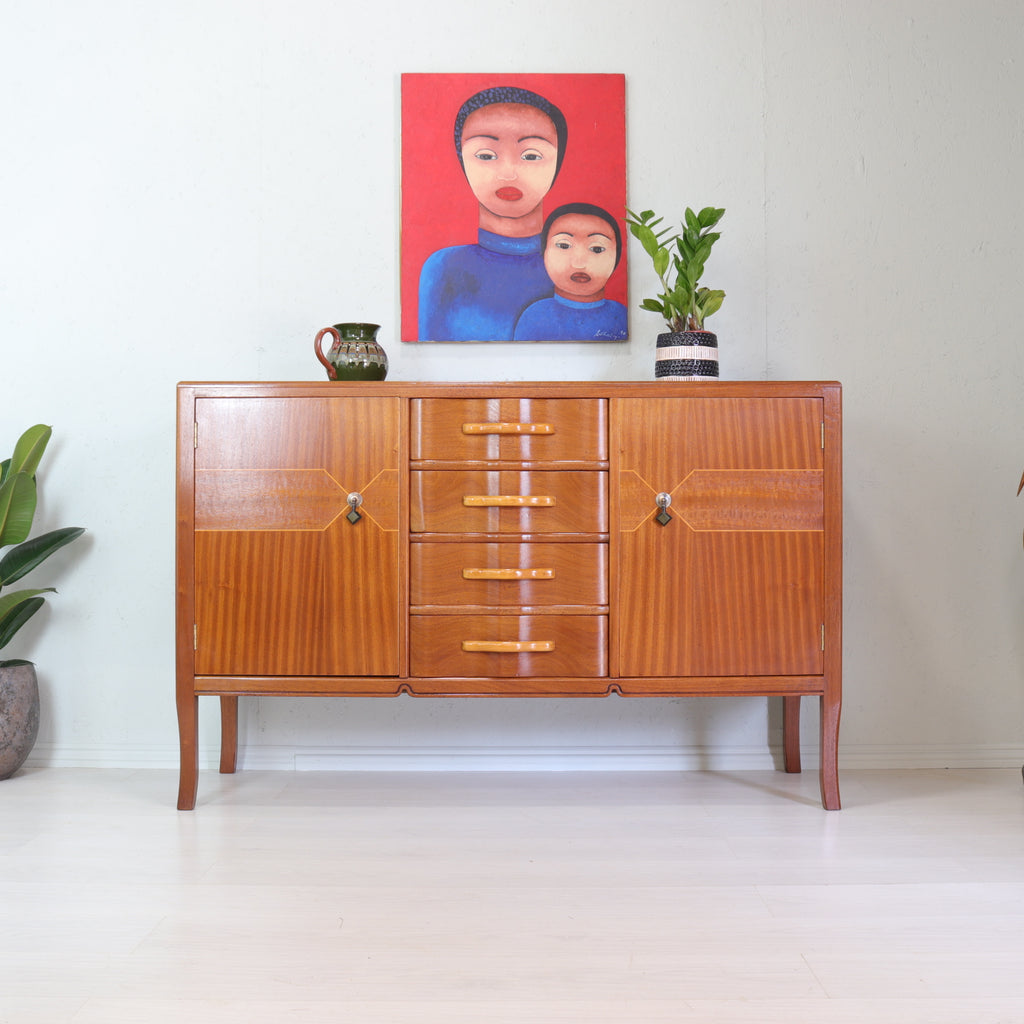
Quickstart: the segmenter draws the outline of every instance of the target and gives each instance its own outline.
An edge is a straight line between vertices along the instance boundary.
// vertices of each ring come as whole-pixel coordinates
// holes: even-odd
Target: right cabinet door
[[[639,398],[613,399],[611,417],[613,467],[614,671],[621,676],[691,676],[814,675],[823,673],[822,633],[824,618],[823,404],[820,398],[756,397]],[[659,521],[658,495],[668,495],[667,520]]]

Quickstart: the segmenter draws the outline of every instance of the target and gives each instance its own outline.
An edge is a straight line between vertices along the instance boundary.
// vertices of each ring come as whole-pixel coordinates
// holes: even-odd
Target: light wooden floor
[[[5,1024],[243,1024],[433,1024],[723,1022],[730,1024],[1005,1024],[1024,1021],[1024,788],[1019,770],[844,772],[842,812],[819,809],[816,773],[524,774],[203,773],[196,812],[175,811],[175,772],[64,769],[26,771],[0,786],[0,1019]]]

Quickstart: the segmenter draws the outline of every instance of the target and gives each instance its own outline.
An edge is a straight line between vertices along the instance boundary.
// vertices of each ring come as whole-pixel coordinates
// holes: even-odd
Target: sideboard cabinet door
[[[617,672],[622,676],[726,676],[819,675],[824,671],[821,636],[825,619],[823,583],[824,544],[822,400],[815,398],[641,398],[613,399],[611,420],[615,474],[612,502],[617,524],[614,541]],[[658,494],[668,494],[667,521],[659,522]]]
[[[197,675],[398,675],[401,634],[399,475],[401,399],[392,397],[272,398],[197,398],[195,470],[195,662]],[[349,521],[349,494],[360,494],[356,522]]]

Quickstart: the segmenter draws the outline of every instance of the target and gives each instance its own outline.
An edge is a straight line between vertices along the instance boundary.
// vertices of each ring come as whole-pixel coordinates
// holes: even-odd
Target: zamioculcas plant
[[[721,234],[712,230],[724,215],[725,209],[706,207],[698,213],[687,207],[680,232],[674,233],[667,227],[658,229],[663,220],[649,209],[638,214],[627,209],[627,225],[632,235],[638,239],[652,261],[663,290],[656,298],[645,298],[641,304],[642,309],[659,313],[664,319],[670,332],[703,331],[705,319],[720,309],[725,297],[724,291],[710,289],[699,284],[713,246]]]

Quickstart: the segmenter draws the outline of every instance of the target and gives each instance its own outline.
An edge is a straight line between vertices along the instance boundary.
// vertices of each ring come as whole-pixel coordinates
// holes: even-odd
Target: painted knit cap
[[[567,126],[565,118],[560,109],[540,95],[522,88],[511,86],[499,86],[483,90],[470,97],[461,107],[456,117],[454,128],[454,139],[456,151],[460,163],[464,166],[461,152],[463,128],[466,120],[471,113],[486,106],[507,103],[528,105],[536,108],[550,118],[556,130],[557,150],[555,177],[556,179],[564,158],[567,136]]]

